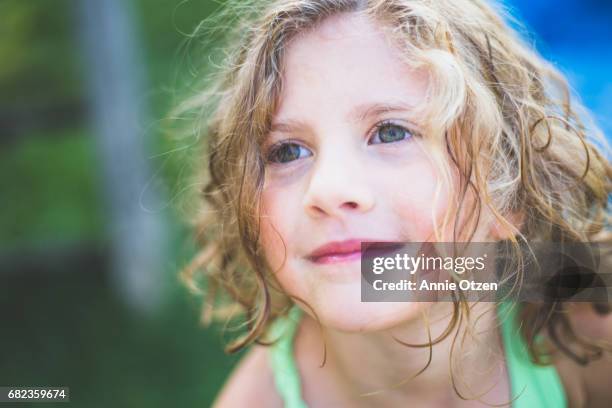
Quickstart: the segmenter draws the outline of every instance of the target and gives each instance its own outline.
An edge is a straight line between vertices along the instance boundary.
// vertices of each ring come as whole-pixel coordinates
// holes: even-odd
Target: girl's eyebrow
[[[288,133],[299,129],[303,129],[308,127],[304,122],[297,120],[289,119],[282,122],[274,122],[271,126],[270,133],[275,132],[286,132]]]
[[[348,116],[350,119],[363,121],[380,115],[384,113],[393,112],[407,112],[411,111],[413,107],[411,105],[400,102],[398,103],[371,103],[358,105],[351,110]]]
[[[348,120],[363,121],[378,116],[385,113],[394,112],[410,112],[412,108],[411,105],[403,103],[395,103],[391,104],[387,103],[375,103],[360,104],[351,109],[347,116]],[[286,119],[288,120],[275,122],[271,125],[270,132],[292,132],[301,129],[308,128],[308,125],[303,121],[291,119]]]

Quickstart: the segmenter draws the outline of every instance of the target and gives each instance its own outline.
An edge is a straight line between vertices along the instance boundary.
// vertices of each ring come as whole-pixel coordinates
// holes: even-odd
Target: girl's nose
[[[357,159],[358,154],[351,155],[345,151],[343,155],[320,155],[312,168],[312,172],[304,199],[305,212],[313,218],[322,218],[326,217],[345,218],[350,214],[363,213],[368,211],[374,206],[375,198],[367,179],[363,173],[364,169],[363,162]]]

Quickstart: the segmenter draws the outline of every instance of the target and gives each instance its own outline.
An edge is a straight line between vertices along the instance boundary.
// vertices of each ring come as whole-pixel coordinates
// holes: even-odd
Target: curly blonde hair
[[[525,43],[502,18],[505,14],[498,6],[482,0],[274,0],[232,3],[205,23],[228,25],[223,61],[201,90],[178,109],[182,112],[194,112],[200,126],[193,134],[203,142],[200,157],[205,157],[208,166],[198,176],[201,210],[193,221],[200,250],[180,274],[192,290],[199,290],[202,276],[207,290],[203,312],[205,322],[237,312],[244,313],[247,331],[227,346],[228,353],[237,351],[254,342],[262,342],[268,326],[298,300],[284,294],[264,258],[259,241],[259,205],[266,166],[260,144],[269,130],[282,88],[281,74],[286,48],[295,35],[317,27],[324,19],[339,13],[364,13],[385,28],[406,57],[406,64],[427,68],[430,74],[429,103],[422,115],[427,142],[449,156],[461,180],[453,194],[457,204],[444,216],[444,224],[458,219],[461,211],[468,215],[463,225],[454,224],[454,240],[471,240],[483,208],[491,212],[498,223],[512,233],[511,240],[520,260],[519,243],[531,241],[609,241],[608,196],[611,190],[612,169],[606,140],[571,92],[564,77]],[[562,302],[527,304],[522,308],[523,332],[534,361],[542,363],[543,350],[535,350],[534,335],[545,330],[555,344],[582,364],[601,354],[603,345],[580,337],[571,329]],[[464,300],[457,299],[446,337],[469,310]],[[518,229],[509,216],[516,211],[524,212],[524,221]],[[442,160],[437,160],[441,173],[450,178],[451,168]],[[583,352],[571,351],[567,343],[579,343]],[[597,311],[609,312],[609,304],[598,304]],[[512,272],[518,283],[523,269],[519,268]],[[472,193],[478,200],[466,200]]]

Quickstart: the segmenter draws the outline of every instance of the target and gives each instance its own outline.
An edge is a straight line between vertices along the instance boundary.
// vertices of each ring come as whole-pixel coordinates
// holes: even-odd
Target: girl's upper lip
[[[310,253],[306,258],[313,260],[324,256],[344,254],[361,251],[361,243],[372,242],[390,242],[389,240],[364,238],[357,238],[341,241],[331,241],[319,247]]]

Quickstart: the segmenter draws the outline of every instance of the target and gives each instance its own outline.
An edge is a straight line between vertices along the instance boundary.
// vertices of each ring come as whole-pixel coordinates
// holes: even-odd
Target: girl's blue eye
[[[268,156],[268,161],[275,163],[286,163],[306,157],[313,155],[309,150],[302,146],[296,143],[289,143],[283,143],[276,147],[272,148],[272,149]]]
[[[401,126],[390,123],[384,123],[377,126],[376,130],[374,133],[374,135],[370,141],[370,144],[383,143],[391,143],[407,139],[413,136],[410,131]]]

